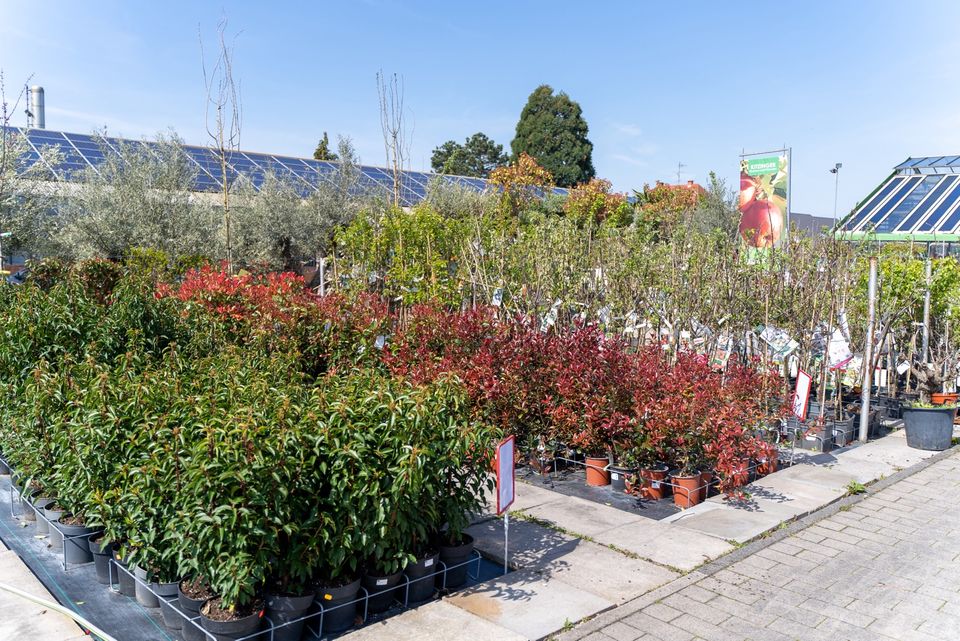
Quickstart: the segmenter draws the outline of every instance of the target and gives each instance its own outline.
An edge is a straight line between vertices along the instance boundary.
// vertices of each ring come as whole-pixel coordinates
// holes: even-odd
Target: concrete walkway
[[[14,594],[0,589],[0,640],[47,641],[89,641],[90,637],[83,634],[83,630],[68,617]],[[0,540],[0,581],[37,597],[56,603],[56,599],[48,592],[14,551],[9,550]]]
[[[786,535],[771,543],[761,541],[721,561],[557,636],[558,641],[846,641],[946,641],[960,638],[960,484],[960,453],[953,453],[915,473],[903,472],[904,477],[870,492],[863,500],[847,499],[834,513]]]
[[[545,638],[590,617],[619,619],[622,608],[698,575],[697,569],[780,527],[786,521],[793,521],[845,497],[851,481],[867,484],[921,462],[937,453],[908,449],[902,430],[878,440],[832,454],[805,456],[801,463],[768,476],[748,487],[749,500],[733,503],[719,496],[661,522],[526,483],[517,483],[517,498],[511,510],[510,537],[510,563],[515,572],[480,584],[436,603],[421,607],[345,636],[351,641],[414,639],[428,641],[467,638],[516,640]],[[490,559],[503,560],[503,520],[490,515],[470,528],[479,549]],[[694,639],[682,634],[662,638]],[[834,597],[823,593],[822,598],[832,603]]]

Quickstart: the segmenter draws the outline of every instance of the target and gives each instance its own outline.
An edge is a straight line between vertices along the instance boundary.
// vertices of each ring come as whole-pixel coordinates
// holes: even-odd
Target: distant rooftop
[[[25,134],[30,147],[21,160],[21,167],[28,167],[40,161],[59,179],[67,181],[80,180],[84,172],[91,168],[96,172],[109,153],[122,157],[125,149],[154,151],[158,143],[112,137],[64,132],[42,129],[9,128]],[[229,151],[227,155],[227,177],[231,184],[238,179],[246,180],[258,191],[268,172],[287,179],[305,195],[317,190],[321,183],[336,184],[338,163],[334,162],[257,152]],[[484,191],[488,186],[487,180],[481,178],[436,174],[428,172],[403,170],[400,179],[400,204],[408,208],[425,199],[428,185],[433,179],[479,191]],[[194,192],[220,192],[220,162],[215,150],[209,147],[183,145],[182,149],[195,171]],[[359,165],[358,191],[388,196],[393,193],[393,176],[390,169],[366,165]],[[48,149],[58,150],[59,162],[53,163]],[[565,195],[568,190],[554,187],[553,193]]]

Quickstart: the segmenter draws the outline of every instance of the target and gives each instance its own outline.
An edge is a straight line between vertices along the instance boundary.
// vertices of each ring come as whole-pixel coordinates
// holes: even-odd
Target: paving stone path
[[[561,641],[948,641],[960,639],[960,454],[951,455],[868,496],[863,500],[711,573],[710,567],[696,571],[662,589],[617,608],[556,637]]]

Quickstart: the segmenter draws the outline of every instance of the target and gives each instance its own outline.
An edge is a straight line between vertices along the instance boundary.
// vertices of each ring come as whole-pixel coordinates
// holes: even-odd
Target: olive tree
[[[50,240],[59,253],[70,258],[104,257],[118,259],[135,247],[158,249],[172,256],[191,254],[220,255],[218,243],[220,221],[209,199],[192,191],[197,170],[183,151],[181,141],[174,136],[161,135],[154,143],[128,142],[120,143],[119,154],[108,150],[106,140],[100,139],[105,159],[96,167],[85,170],[78,185],[61,202],[55,230]]]

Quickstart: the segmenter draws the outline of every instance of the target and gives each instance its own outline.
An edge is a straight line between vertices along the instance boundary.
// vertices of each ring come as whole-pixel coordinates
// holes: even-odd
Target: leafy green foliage
[[[596,176],[592,160],[593,145],[587,137],[588,127],[579,104],[572,100],[563,92],[555,95],[552,88],[547,85],[540,85],[530,96],[522,111],[511,147],[515,159],[523,153],[529,154],[551,173],[559,186],[567,187],[586,182]]]
[[[387,311],[364,297],[352,303],[339,296],[316,299],[295,276],[231,277],[210,272],[190,273],[178,287],[164,283],[158,295],[149,274],[136,268],[120,278],[117,265],[92,260],[60,274],[44,289],[31,285],[0,288],[0,321],[6,330],[0,349],[0,451],[37,487],[121,546],[121,557],[164,581],[197,576],[212,587],[227,608],[251,603],[266,584],[287,593],[306,593],[314,581],[334,581],[362,570],[389,573],[400,569],[443,536],[456,539],[484,502],[491,483],[484,457],[498,432],[472,416],[460,381],[444,377],[420,386],[379,371],[372,333],[380,333]]]
[[[434,171],[438,173],[485,178],[496,168],[507,164],[509,159],[503,151],[502,145],[497,144],[483,133],[478,132],[467,138],[462,145],[451,140],[434,149],[431,158],[431,165]]]
[[[328,161],[337,161],[340,157],[330,149],[330,143],[327,132],[325,130],[322,137],[313,153],[313,158],[317,160]]]

